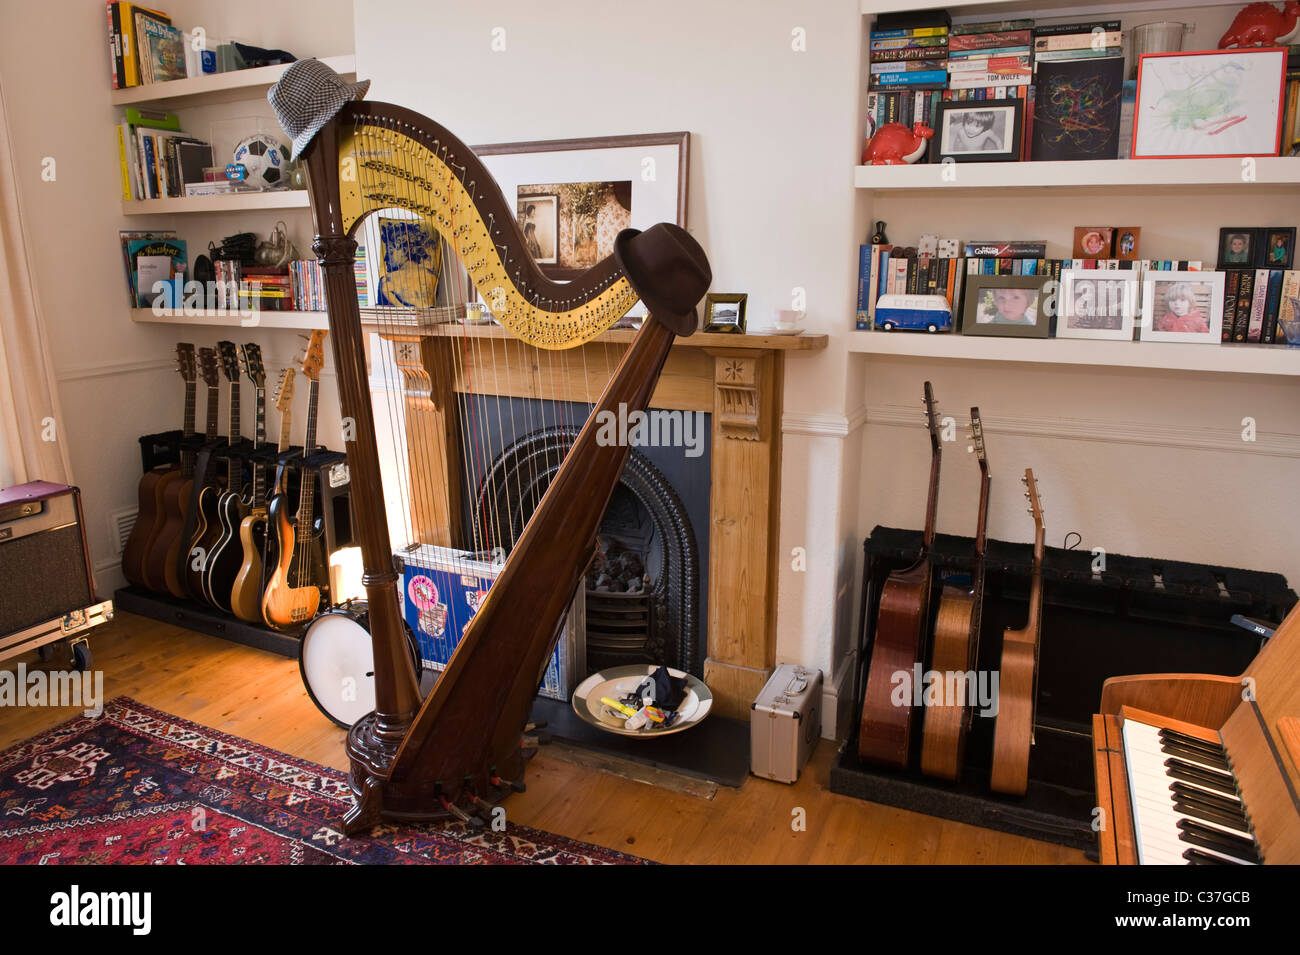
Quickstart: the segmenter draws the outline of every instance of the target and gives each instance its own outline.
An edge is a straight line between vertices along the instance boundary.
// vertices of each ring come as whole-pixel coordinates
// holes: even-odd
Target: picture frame
[[[1072,251],[1072,257],[1078,259],[1111,259],[1114,254],[1116,229],[1110,226],[1075,227]]]
[[[1281,120],[1284,109],[1287,53],[1284,48],[1269,47],[1144,54],[1139,58],[1132,149],[1133,159],[1278,156],[1281,144]]]
[[[703,331],[711,333],[745,334],[745,315],[747,300],[747,293],[709,293],[705,299]]]
[[[1257,252],[1257,268],[1290,270],[1293,266],[1297,231],[1296,227],[1271,227],[1258,229]]]
[[[961,334],[999,337],[1050,338],[1053,314],[1052,301],[1053,281],[1050,275],[979,275],[966,275]]]
[[[1114,243],[1114,257],[1122,261],[1137,261],[1140,257],[1139,251],[1141,227],[1124,227],[1116,227]]]
[[[535,232],[544,225],[550,228],[552,208],[548,197],[554,197],[555,253],[536,260],[543,274],[556,281],[569,281],[611,253],[615,236],[624,228],[646,229],[662,220],[686,228],[690,134],[685,131],[672,132],[478,145],[471,147],[501,188],[507,201],[521,217],[527,209],[520,201],[534,197],[533,222]],[[639,303],[627,314],[631,317],[645,316],[644,304]],[[529,223],[520,221],[522,232]]]
[[[1071,269],[1063,269],[1061,274],[1056,333],[1057,338],[1082,338],[1131,341],[1137,321],[1140,284],[1138,272],[1131,270],[1105,269]]]
[[[1222,271],[1190,271],[1186,272],[1148,272],[1143,281],[1142,308],[1140,335],[1142,341],[1219,344],[1221,340],[1225,275]]]
[[[371,306],[381,308],[429,308],[437,305],[437,291],[442,270],[443,242],[431,224],[406,210],[394,209],[387,213],[369,217],[365,227],[368,281]]]
[[[1255,227],[1226,227],[1220,229],[1217,259],[1217,268],[1250,268],[1254,266],[1259,257],[1259,230]]]
[[[552,193],[520,193],[516,200],[516,213],[525,237],[525,247],[539,265],[558,265],[559,223],[559,195]]]
[[[1019,97],[978,101],[942,101],[934,117],[936,132],[932,147],[939,161],[950,159],[957,162],[1017,161],[1020,156],[1024,125],[1024,102]]]

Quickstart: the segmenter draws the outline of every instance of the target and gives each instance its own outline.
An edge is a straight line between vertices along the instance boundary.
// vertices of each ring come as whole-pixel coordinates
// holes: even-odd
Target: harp
[[[305,163],[317,238],[312,248],[322,266],[330,330],[351,479],[354,534],[361,548],[373,646],[376,709],[353,726],[347,740],[354,805],[343,821],[349,835],[387,821],[487,820],[496,804],[523,785],[524,751],[520,745],[531,702],[579,581],[593,553],[599,524],[628,455],[628,447],[601,441],[596,424],[601,412],[645,410],[675,335],[690,335],[697,325],[695,308],[712,279],[704,252],[683,229],[667,224],[619,232],[614,252],[565,285],[548,280],[531,257],[513,208],[473,152],[438,124],[404,107],[360,100],[368,84],[347,84],[315,59],[292,65],[268,97]],[[388,209],[429,225],[458,261],[466,284],[474,285],[504,333],[549,354],[593,340],[641,300],[650,312],[521,532],[509,537],[510,551],[429,697],[421,701],[401,614],[368,379],[361,316],[353,270],[358,231],[367,217]],[[467,326],[447,323],[458,311],[426,303],[403,311],[400,318],[432,333],[455,334]]]

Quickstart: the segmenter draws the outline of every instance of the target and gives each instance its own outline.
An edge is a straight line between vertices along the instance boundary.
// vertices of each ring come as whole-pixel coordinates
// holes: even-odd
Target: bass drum
[[[312,701],[323,714],[340,727],[348,729],[359,719],[375,709],[373,650],[369,627],[368,604],[364,601],[354,601],[349,604],[329,610],[317,616],[307,628],[300,644],[299,663],[303,682]],[[417,679],[421,672],[421,661],[418,643],[409,625],[404,625]]]

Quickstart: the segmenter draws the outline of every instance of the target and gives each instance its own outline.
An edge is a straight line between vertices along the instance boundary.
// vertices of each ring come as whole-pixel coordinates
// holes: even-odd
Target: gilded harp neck
[[[490,174],[470,149],[436,123],[409,110],[389,104],[358,101],[346,105],[336,118],[340,225],[343,232],[353,234],[369,213],[400,208],[432,224],[456,256],[495,319],[515,337],[542,349],[569,348],[591,340],[627,313],[639,298],[613,256],[606,259],[570,283],[557,283],[544,276],[527,250],[514,213]]]

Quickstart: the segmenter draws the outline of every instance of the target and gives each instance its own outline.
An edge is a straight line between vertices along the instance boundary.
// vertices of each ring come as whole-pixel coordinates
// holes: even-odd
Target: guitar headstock
[[[222,371],[226,379],[233,383],[238,381],[240,377],[239,362],[236,345],[232,342],[223,340],[218,342]]]
[[[979,408],[973,406],[970,410],[970,431],[972,443],[972,450],[976,454],[981,472],[987,475],[988,469],[986,451]]]
[[[314,330],[311,334],[301,367],[302,372],[310,381],[317,381],[324,362],[323,343],[327,333],[325,330]]]
[[[198,350],[200,375],[208,388],[215,388],[219,386],[219,368],[216,350],[204,346]]]
[[[240,351],[245,373],[250,380],[258,390],[264,389],[266,381],[265,371],[259,346],[254,343],[247,343],[241,346]]]
[[[176,348],[177,368],[182,378],[187,384],[196,382],[197,378],[196,353],[195,346],[191,343],[177,343]]]
[[[925,408],[926,420],[932,447],[932,453],[937,456],[940,452],[941,447],[937,415],[931,382],[927,381],[924,384],[924,396],[923,403]]]
[[[295,369],[289,366],[282,371],[277,387],[274,402],[277,411],[283,415],[291,406],[294,391]]]
[[[1040,502],[1037,483],[1033,475],[1032,469],[1027,468],[1021,482],[1026,486],[1025,495],[1029,502],[1029,511],[1035,522],[1035,540],[1034,555],[1036,564],[1042,561],[1045,531],[1043,512]]]

